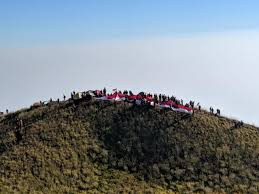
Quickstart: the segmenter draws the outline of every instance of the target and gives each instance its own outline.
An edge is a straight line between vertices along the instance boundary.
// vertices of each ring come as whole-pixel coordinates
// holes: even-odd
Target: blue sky
[[[259,94],[258,86],[259,80],[259,1],[253,0],[177,0],[33,0],[0,0],[0,111],[7,109],[14,111],[20,108],[28,107],[34,102],[60,98],[65,94],[69,95],[72,90],[79,91],[106,87],[108,88],[131,89],[136,92],[142,91],[171,94],[183,99],[187,102],[192,99],[200,103],[203,108],[220,108],[224,115],[240,119],[259,126],[259,110],[254,107],[258,104]]]
[[[116,39],[123,39],[160,36],[190,35],[199,33],[257,29],[259,28],[259,11],[258,13],[259,2],[255,0],[219,0],[215,1],[209,0],[183,0],[179,1],[173,0],[129,0],[127,1],[115,0],[38,0],[0,0],[0,40],[1,46],[22,46],[48,44],[55,44],[78,43],[93,41]]]

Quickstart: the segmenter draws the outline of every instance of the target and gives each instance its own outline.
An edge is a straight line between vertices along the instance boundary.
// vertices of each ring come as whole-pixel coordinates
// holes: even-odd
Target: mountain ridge
[[[116,103],[97,101],[88,99],[62,102],[55,102],[35,108],[19,111],[6,115],[0,122],[0,178],[1,192],[34,193],[114,193],[122,192],[159,193],[228,193],[232,192],[243,193],[259,193],[259,129],[248,124],[238,125],[236,121],[223,117],[213,115],[203,110],[197,111],[191,116],[150,106],[137,106],[131,103],[123,102]]]

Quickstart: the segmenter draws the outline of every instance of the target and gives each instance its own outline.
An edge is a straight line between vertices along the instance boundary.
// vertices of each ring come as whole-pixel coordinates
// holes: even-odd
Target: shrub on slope
[[[234,128],[234,121],[221,117],[216,117],[204,112],[198,112],[191,118],[181,114],[149,107],[136,107],[126,103],[117,104],[98,102],[83,102],[81,103],[62,103],[41,107],[37,109],[21,111],[11,114],[0,122],[0,183],[2,192],[16,191],[23,192],[33,191],[73,193],[88,192],[109,192],[109,193],[128,190],[158,192],[186,191],[197,192],[206,191],[225,192],[259,192],[259,132],[257,128],[247,125],[241,128]],[[17,124],[18,119],[23,119],[24,127],[20,128]]]

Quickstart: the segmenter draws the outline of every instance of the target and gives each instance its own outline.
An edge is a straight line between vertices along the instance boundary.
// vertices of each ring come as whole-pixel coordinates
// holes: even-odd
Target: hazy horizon
[[[180,2],[164,0],[162,4],[155,1],[133,1],[125,3],[114,0],[100,3],[79,0],[74,3],[67,1],[46,1],[37,3],[29,0],[22,2],[14,1],[0,3],[0,68],[1,84],[0,111],[13,110],[29,106],[36,101],[62,98],[63,94],[68,94],[73,90],[80,91],[90,89],[112,88],[125,89],[131,89],[136,92],[143,91],[173,95],[186,101],[194,100],[207,109],[211,106],[221,109],[223,114],[259,126],[257,103],[259,92],[257,88],[259,81],[259,52],[259,14],[256,9],[259,3],[255,1],[249,1],[245,3],[241,1],[197,2],[188,1]]]

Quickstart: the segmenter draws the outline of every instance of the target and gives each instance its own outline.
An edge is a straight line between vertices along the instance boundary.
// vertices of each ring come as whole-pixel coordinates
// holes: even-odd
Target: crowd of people
[[[64,93],[63,97],[63,101],[70,100],[74,100],[83,99],[89,96],[97,100],[110,101],[123,101],[136,104],[137,105],[143,105],[158,106],[164,108],[171,109],[175,111],[188,113],[193,115],[195,110],[201,111],[201,107],[200,103],[195,104],[192,100],[187,103],[184,103],[183,99],[177,99],[174,95],[170,96],[163,94],[154,94],[142,92],[135,94],[130,90],[118,91],[120,90],[115,89],[110,93],[107,92],[106,88],[100,90],[90,90],[82,92],[78,92],[72,91],[69,99]],[[41,101],[33,104],[31,107],[38,107],[42,105],[54,102],[52,98],[47,102],[43,102]],[[216,113],[214,114],[214,109],[210,106],[210,113],[215,115],[220,117],[220,110],[216,108]],[[60,103],[59,97],[55,102]],[[4,114],[4,112],[0,112],[0,116]],[[7,108],[5,114],[9,113]]]
[[[97,99],[97,100],[110,101],[124,101],[140,105],[160,106],[162,108],[169,108],[176,111],[190,113],[188,114],[193,114],[195,109],[196,110],[201,111],[201,107],[200,103],[195,104],[194,100],[187,103],[183,103],[185,102],[181,99],[177,99],[174,95],[170,96],[162,94],[154,94],[142,92],[135,94],[130,90],[118,91],[120,90],[115,89],[110,93],[107,92],[106,88],[105,88],[101,90],[92,90],[85,92],[83,92],[79,95],[79,93],[73,92],[71,94],[71,99],[74,99],[79,96],[82,97],[82,98],[85,96],[90,95]],[[216,116],[220,116],[220,111],[221,110],[217,109]],[[210,114],[214,114],[214,110],[212,111],[213,108],[211,106],[210,110]],[[64,94],[64,98],[65,100],[65,96]]]
[[[188,103],[184,103],[183,99],[177,99],[174,95],[170,96],[163,94],[153,94],[149,93],[141,92],[136,95],[130,90],[119,91],[115,88],[112,93],[107,93],[106,87],[102,90],[98,90],[90,91],[92,95],[93,96],[98,99],[103,100],[114,100],[132,102],[139,105],[143,105],[147,104],[153,106],[157,106],[157,105],[164,108],[170,108],[174,110],[185,110],[184,112],[190,113],[193,114],[195,109],[196,110],[201,111],[201,107],[200,103],[195,104],[195,101],[190,100]],[[210,113],[219,117],[221,113],[220,109],[216,109],[216,113],[214,113],[214,109],[210,106]],[[83,91],[82,96],[86,95],[90,92],[88,91],[89,92],[84,92]],[[73,98],[72,96],[76,94],[77,93],[73,92],[71,94],[71,98]]]

